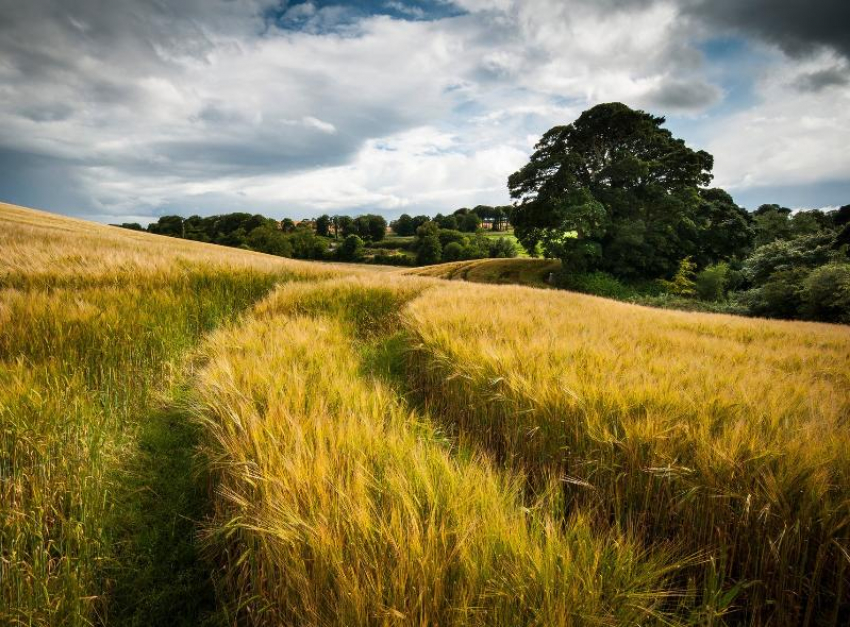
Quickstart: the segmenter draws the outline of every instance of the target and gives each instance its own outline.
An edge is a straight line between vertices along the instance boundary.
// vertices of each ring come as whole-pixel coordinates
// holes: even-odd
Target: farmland
[[[586,295],[479,281],[541,284],[546,260],[480,260],[408,271],[306,262],[103,226],[6,205],[0,208],[0,623],[32,625],[146,624],[357,625],[845,625],[850,617],[850,330],[845,326],[650,309]],[[508,275],[492,264],[513,264]]]
[[[552,273],[557,272],[562,268],[560,260],[519,258],[517,259],[489,259],[464,261],[448,263],[407,271],[407,274],[452,280],[462,280],[477,283],[514,284],[540,288],[551,287],[549,278]]]

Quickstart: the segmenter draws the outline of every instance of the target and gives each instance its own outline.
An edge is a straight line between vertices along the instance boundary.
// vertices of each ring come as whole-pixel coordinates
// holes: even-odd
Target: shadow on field
[[[223,617],[216,615],[215,592],[209,563],[201,558],[197,535],[198,523],[206,515],[209,504],[207,493],[198,478],[193,457],[198,438],[197,428],[178,401],[154,411],[142,422],[135,457],[127,463],[116,499],[116,564],[108,570],[111,583],[104,624],[112,626],[214,626],[223,624]]]

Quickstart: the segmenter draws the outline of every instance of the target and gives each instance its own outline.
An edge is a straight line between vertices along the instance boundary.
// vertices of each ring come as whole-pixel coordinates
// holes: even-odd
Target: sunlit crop
[[[297,262],[243,251],[142,234],[0,205],[0,623],[27,625],[153,624],[350,625],[845,625],[850,615],[850,331],[846,326],[784,322],[657,310],[562,291],[447,281],[351,266]],[[513,266],[514,276],[495,259],[488,268],[467,262],[418,274],[502,281],[540,268]]]

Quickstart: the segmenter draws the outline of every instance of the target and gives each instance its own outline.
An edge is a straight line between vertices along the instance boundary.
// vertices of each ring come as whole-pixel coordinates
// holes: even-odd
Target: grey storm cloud
[[[805,74],[798,78],[794,85],[801,91],[807,91],[818,92],[827,88],[837,86],[842,86],[850,84],[850,70],[845,67],[833,67],[827,69]]]
[[[823,46],[829,47],[850,59],[850,2],[846,0],[682,0],[684,10],[696,17],[714,25],[753,34],[780,47],[789,55],[803,55]]]
[[[820,47],[829,47],[845,57],[850,59],[850,1],[846,0],[674,0],[682,13],[710,27],[717,27],[755,36],[777,45],[789,55],[798,56],[810,53]],[[602,10],[639,9],[655,4],[660,0],[595,0],[593,4]]]
[[[690,81],[670,80],[662,84],[659,88],[648,94],[647,99],[650,104],[660,106],[666,110],[679,111],[689,111],[708,107],[718,101],[722,95],[721,90],[716,86],[700,81]]]

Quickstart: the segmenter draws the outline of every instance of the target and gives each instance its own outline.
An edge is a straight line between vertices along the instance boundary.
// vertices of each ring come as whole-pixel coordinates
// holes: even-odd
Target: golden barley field
[[[652,309],[550,289],[468,283],[351,266],[301,262],[112,228],[0,204],[0,624],[21,625],[827,625],[847,625],[850,611],[850,327]]]
[[[509,258],[507,259],[479,259],[445,263],[406,270],[405,274],[453,280],[462,280],[476,283],[515,284],[534,287],[551,287],[549,279],[550,275],[559,271],[562,263],[558,260],[531,258]]]

